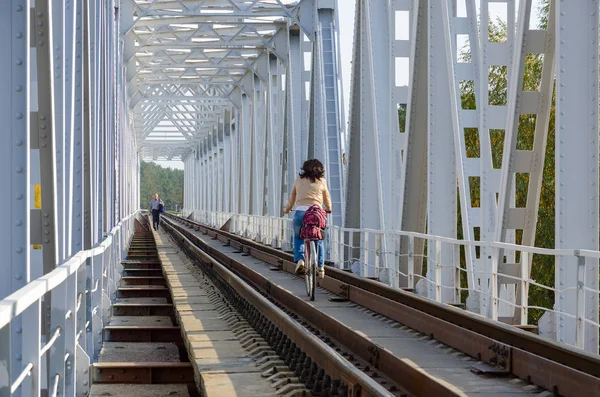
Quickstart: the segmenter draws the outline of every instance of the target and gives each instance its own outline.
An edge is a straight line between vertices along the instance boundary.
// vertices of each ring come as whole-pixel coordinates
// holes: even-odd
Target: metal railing
[[[47,388],[49,396],[68,395],[86,396],[89,388],[89,364],[97,360],[102,343],[102,327],[110,317],[110,306],[115,297],[120,278],[120,261],[127,248],[134,230],[137,211],[124,219],[110,231],[104,240],[94,248],[79,252],[53,271],[37,279],[0,301],[0,397],[16,395],[27,396],[40,396],[42,390]],[[20,345],[21,355],[14,358],[11,352],[11,346]],[[43,313],[42,307],[45,300],[51,301],[51,313]],[[11,329],[16,318],[21,320],[18,329]]]
[[[493,319],[521,326],[531,325],[544,315],[539,324],[539,334],[589,350],[598,351],[597,339],[600,328],[598,320],[598,304],[600,293],[596,275],[600,251],[565,249],[548,249],[496,242],[469,241],[411,232],[344,228],[333,226],[326,233],[326,258],[338,268],[351,270],[358,275],[379,280],[391,286],[413,289],[418,294],[440,302],[464,306],[469,310],[485,315]],[[203,223],[220,229],[229,220],[229,231],[269,246],[290,251],[293,245],[292,219],[196,210],[181,213]],[[554,287],[554,266],[549,266],[547,272],[551,276],[536,280],[532,276],[531,268],[534,258],[541,264],[545,256],[548,264],[561,259],[572,265],[577,281]],[[530,295],[534,289],[537,296],[545,295],[548,303],[543,306],[530,303]],[[572,339],[559,332],[574,332]],[[534,320],[530,314],[532,310],[538,312]],[[553,305],[560,300],[562,305]]]

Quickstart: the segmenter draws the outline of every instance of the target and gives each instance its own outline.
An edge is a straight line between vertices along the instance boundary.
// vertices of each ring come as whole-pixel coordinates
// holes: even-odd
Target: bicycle
[[[318,257],[315,242],[318,239],[304,239],[304,250],[305,272],[305,284],[307,293],[311,301],[315,301],[316,281]],[[327,211],[328,216],[331,212]]]
[[[311,301],[315,300],[316,281],[317,265],[317,253],[315,244],[313,239],[305,239],[304,242],[304,250],[305,272],[305,280],[306,290],[309,297]]]

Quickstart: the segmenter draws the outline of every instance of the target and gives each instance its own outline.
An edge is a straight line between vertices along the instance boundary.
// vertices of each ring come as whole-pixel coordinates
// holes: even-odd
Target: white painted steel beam
[[[453,91],[454,85],[449,83],[452,52],[450,39],[445,31],[448,27],[448,17],[446,3],[435,0],[429,0],[428,50],[428,72],[430,77],[428,87],[428,116],[427,181],[428,195],[427,230],[430,234],[454,238],[457,230],[457,194],[456,151],[452,124],[448,121],[454,121],[452,103],[448,98],[455,98]],[[453,289],[440,287],[443,285],[448,286],[454,285],[454,273],[451,266],[458,261],[458,252],[454,246],[443,244],[439,246],[428,244],[427,263],[427,278],[432,282],[421,286],[427,289],[430,298],[445,302],[454,302],[455,298]]]
[[[0,162],[5,172],[4,183],[6,203],[6,218],[0,222],[0,233],[3,237],[0,242],[0,247],[7,260],[0,267],[4,276],[0,279],[0,299],[16,291],[32,280],[30,252],[31,246],[31,210],[32,206],[30,179],[30,145],[32,129],[30,122],[30,91],[31,87],[30,66],[30,28],[29,1],[13,0],[0,3],[0,35],[5,38],[0,43],[0,51],[3,55],[0,60],[0,118],[4,123],[5,144],[0,147]],[[3,347],[0,356],[0,378],[6,379],[17,376],[21,372],[22,362],[17,358],[25,356],[31,358],[31,354],[25,351],[22,341],[22,319],[18,319],[10,327],[0,330],[3,336],[0,343]],[[0,394],[5,393],[8,385],[4,384],[0,386]]]
[[[557,57],[556,76],[556,248],[567,248],[598,250],[598,60],[598,0],[583,0],[575,7],[567,2],[560,0],[556,4],[556,53]],[[560,314],[556,320],[556,336],[559,341],[571,344],[598,353],[598,329],[585,321],[598,322],[598,294],[592,290],[598,291],[598,260],[589,258],[581,263],[572,258],[556,258],[556,288],[565,292],[557,293],[555,308],[577,317],[573,319]],[[591,290],[583,290],[584,286]]]

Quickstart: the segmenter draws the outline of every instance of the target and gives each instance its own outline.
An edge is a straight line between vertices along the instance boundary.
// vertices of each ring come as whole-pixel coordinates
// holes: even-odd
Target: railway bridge
[[[599,10],[597,0],[64,0],[0,0],[0,112],[4,141],[0,148],[4,212],[0,222],[0,328],[0,396],[381,396],[478,396],[529,395],[600,396],[599,315]],[[294,273],[292,218],[281,212],[302,163],[311,157],[323,161],[333,206],[325,236],[325,277],[318,281],[315,301],[306,296],[303,276]],[[158,230],[152,229],[139,179],[142,161],[177,163],[184,171],[181,209],[169,202]]]

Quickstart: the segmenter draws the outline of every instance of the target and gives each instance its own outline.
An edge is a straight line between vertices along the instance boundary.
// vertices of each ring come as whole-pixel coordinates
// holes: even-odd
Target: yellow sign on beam
[[[41,184],[35,184],[34,187],[34,208],[37,209],[41,209]],[[40,250],[43,246],[39,244],[34,244],[33,247],[34,250]]]

